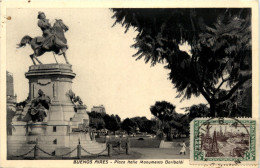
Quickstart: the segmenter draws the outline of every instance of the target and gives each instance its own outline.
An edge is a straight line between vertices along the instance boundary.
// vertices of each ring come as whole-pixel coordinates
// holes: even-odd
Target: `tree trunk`
[[[213,102],[211,103],[210,104],[210,117],[217,117],[216,108],[216,104],[217,103]]]

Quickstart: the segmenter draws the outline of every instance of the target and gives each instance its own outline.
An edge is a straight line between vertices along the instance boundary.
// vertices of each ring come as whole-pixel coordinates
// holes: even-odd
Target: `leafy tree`
[[[137,125],[137,126],[140,130],[140,132],[154,133],[156,129],[156,122],[154,121],[149,120],[145,117],[134,117],[130,119],[133,120]]]
[[[103,119],[101,114],[93,111],[89,113],[88,113],[90,120],[90,124],[88,125],[92,128],[96,128],[94,129],[100,130],[104,128],[105,128],[105,124],[104,119]]]
[[[90,117],[90,122],[89,126],[92,128],[95,128],[96,130],[100,130],[104,128],[105,128],[105,123],[103,119],[101,118],[94,118]]]
[[[6,120],[7,119],[6,123],[7,129],[7,133],[8,135],[12,135],[12,130],[13,132],[14,128],[12,124],[12,120],[15,115],[16,111],[12,108],[7,107],[7,111],[6,118],[7,116]]]
[[[165,121],[169,121],[173,119],[174,116],[175,118],[177,114],[175,110],[175,106],[170,103],[166,101],[156,101],[155,104],[150,107],[150,110],[152,114],[163,122]]]
[[[94,111],[93,111],[89,113],[88,112],[89,117],[96,118],[103,118],[102,114]]]
[[[115,133],[115,131],[119,130],[120,128],[120,122],[118,122],[118,118],[112,114],[110,117],[107,113],[104,117],[105,125],[106,128],[111,131]]]
[[[167,139],[170,139],[171,127],[169,122],[175,122],[179,116],[176,112],[175,110],[175,106],[170,103],[166,101],[158,101],[154,104],[156,105],[151,106],[150,109],[151,113],[160,120],[162,121],[161,127],[162,131],[166,133],[167,135]]]
[[[219,104],[216,109],[220,112],[219,115],[219,116],[223,117],[227,116],[228,117],[240,117],[244,116],[248,117],[252,117],[251,108],[252,110],[252,90],[251,81],[248,81],[244,83],[242,89],[238,89],[233,95],[231,98]]]
[[[130,133],[136,132],[135,131],[137,127],[136,121],[135,123],[133,120],[132,120],[128,118],[127,118],[124,120],[123,121],[121,125],[121,128],[127,132],[129,136]]]
[[[140,130],[140,132],[143,132],[144,122],[144,120],[140,117],[134,117],[130,119],[135,122],[137,125],[137,126]]]
[[[146,132],[152,134],[157,133],[155,132],[156,130],[156,121],[154,120],[145,120],[144,123],[142,130],[142,132]]]
[[[190,123],[194,118],[203,117],[209,117],[210,113],[210,109],[208,108],[206,104],[200,104],[196,105],[192,105],[191,107],[188,107],[182,108],[186,110],[184,111],[189,113],[183,114],[178,114],[180,115],[178,119],[177,117],[177,121],[171,122],[171,126],[175,128],[177,132],[182,134],[186,134],[186,136],[189,136],[189,131]]]
[[[116,114],[115,116],[118,123],[121,123],[121,118]]]
[[[150,62],[152,66],[158,63],[165,63],[165,67],[170,70],[169,78],[179,93],[177,97],[182,97],[182,99],[189,99],[192,95],[197,96],[202,95],[208,102],[210,106],[210,117],[219,116],[216,109],[219,104],[230,99],[237,90],[246,82],[252,78],[251,47],[252,49],[251,38],[251,8],[187,8],[183,9],[179,8],[157,9],[145,9],[139,8],[133,9],[123,8],[111,9],[114,13],[115,23],[119,23],[126,28],[126,33],[131,26],[138,32],[133,47],[138,50],[135,56],[137,60],[144,58],[145,63]],[[181,50],[180,46],[187,43],[191,48],[190,52]]]
[[[187,114],[189,118],[190,122],[191,121],[195,118],[202,117],[208,117],[209,115],[210,110],[209,109],[206,105],[207,104],[199,104],[197,105],[193,105],[185,110],[186,111],[188,111],[188,114]]]
[[[96,128],[97,130],[105,128],[113,132],[114,132],[120,129],[120,120],[121,120],[119,116],[118,115],[114,115],[112,114],[111,116],[107,114],[100,113],[93,111],[89,113],[88,112],[90,119],[90,125],[92,128]]]

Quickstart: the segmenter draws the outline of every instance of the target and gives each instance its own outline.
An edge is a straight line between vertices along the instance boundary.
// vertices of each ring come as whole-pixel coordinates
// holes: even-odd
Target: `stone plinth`
[[[27,125],[27,123],[22,121],[12,121],[13,130],[12,131],[12,135],[15,136],[23,136],[27,135],[28,130]]]
[[[44,135],[42,136],[46,135],[46,131],[47,123],[45,122],[31,122],[26,125],[29,127],[30,130],[29,133],[30,137],[32,135]]]
[[[46,95],[50,97],[51,101],[52,101],[47,119],[48,122],[52,120],[57,121],[57,120],[64,121],[70,121],[74,114],[74,107],[67,93],[72,89],[72,79],[74,79],[76,75],[72,70],[72,66],[68,64],[43,64],[41,65],[33,65],[29,67],[29,71],[25,75],[28,80],[29,78],[29,95],[30,101],[38,96],[38,90],[41,89]]]

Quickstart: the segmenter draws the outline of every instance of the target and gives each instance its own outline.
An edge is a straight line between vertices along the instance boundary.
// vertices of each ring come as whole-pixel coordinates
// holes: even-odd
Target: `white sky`
[[[51,22],[56,18],[60,18],[70,29],[65,35],[68,41],[69,48],[67,52],[67,57],[72,66],[73,70],[77,75],[73,82],[73,91],[82,98],[83,102],[87,105],[89,112],[93,105],[104,105],[108,114],[117,114],[122,118],[138,116],[142,116],[151,117],[149,108],[157,101],[166,100],[177,106],[177,112],[183,112],[180,108],[206,102],[203,97],[197,98],[193,97],[180,103],[180,99],[174,98],[177,94],[169,80],[167,80],[169,71],[165,69],[159,64],[154,67],[150,67],[150,64],[145,64],[143,60],[137,61],[131,56],[137,51],[130,47],[134,42],[134,38],[137,33],[130,29],[128,33],[124,33],[125,29],[118,25],[112,28],[114,21],[111,17],[114,14],[108,9],[103,9],[7,9],[7,16],[11,16],[11,20],[7,21],[7,70],[14,74],[14,89],[19,101],[23,100],[27,97],[29,89],[28,81],[24,76],[32,62],[29,56],[32,52],[31,47],[27,45],[26,48],[16,49],[16,46],[24,35],[29,35],[32,37],[43,35],[40,29],[37,25],[37,17],[38,11],[43,11]],[[38,58],[44,63],[56,63],[51,52]],[[63,56],[57,56],[59,62],[64,62]]]

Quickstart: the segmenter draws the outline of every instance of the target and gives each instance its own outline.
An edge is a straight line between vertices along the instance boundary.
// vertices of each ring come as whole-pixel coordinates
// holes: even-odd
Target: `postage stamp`
[[[257,160],[258,155],[256,150],[257,144],[257,125],[255,120],[247,118],[235,119],[237,118],[210,118],[212,119],[204,118],[197,118],[191,122],[191,135],[190,142],[191,146],[190,161],[191,164],[204,164],[220,162],[223,163],[249,164],[253,164],[257,163],[258,159]]]

